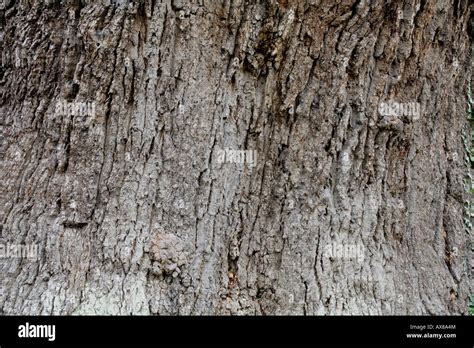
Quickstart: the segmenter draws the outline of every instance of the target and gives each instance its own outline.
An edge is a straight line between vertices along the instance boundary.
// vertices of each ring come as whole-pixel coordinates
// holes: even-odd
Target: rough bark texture
[[[300,0],[199,0],[151,0],[122,5],[83,1],[8,1],[0,12],[2,44],[1,95],[2,157],[0,179],[0,214],[2,243],[39,244],[39,259],[2,258],[0,310],[8,314],[464,314],[473,288],[470,273],[469,235],[463,231],[465,152],[460,133],[467,130],[465,90],[472,71],[469,25],[472,9],[469,0]],[[381,101],[420,102],[420,118],[383,118],[378,111]],[[57,101],[96,103],[94,117],[61,116],[57,114]],[[256,150],[255,166],[217,161],[220,150]],[[364,260],[328,254],[328,246],[362,246]]]

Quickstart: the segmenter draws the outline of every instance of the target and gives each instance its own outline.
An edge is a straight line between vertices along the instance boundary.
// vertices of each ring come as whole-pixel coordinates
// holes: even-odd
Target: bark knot
[[[180,238],[172,234],[160,234],[152,241],[150,255],[152,262],[152,273],[156,275],[171,275],[176,278],[181,273],[181,269],[186,261],[186,254],[183,243]]]

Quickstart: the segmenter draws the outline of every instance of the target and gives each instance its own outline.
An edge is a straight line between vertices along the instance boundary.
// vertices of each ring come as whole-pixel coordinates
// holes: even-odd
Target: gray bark
[[[198,0],[148,0],[138,3],[109,5],[88,1],[9,1],[0,12],[2,44],[1,97],[2,157],[0,179],[1,243],[38,246],[38,258],[8,257],[2,258],[0,312],[13,314],[464,314],[473,289],[470,266],[469,235],[463,230],[464,200],[469,199],[463,185],[466,168],[461,134],[468,131],[465,89],[472,75],[470,20],[472,13],[468,0],[408,1],[330,0]],[[420,103],[420,117],[382,116],[379,109],[382,102]],[[254,163],[222,156],[224,149],[255,151]],[[88,103],[82,110],[67,110],[79,102]]]

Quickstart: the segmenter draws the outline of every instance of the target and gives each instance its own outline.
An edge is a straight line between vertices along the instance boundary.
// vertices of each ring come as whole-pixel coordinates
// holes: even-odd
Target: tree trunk
[[[0,308],[3,314],[464,314],[472,291],[470,237],[464,226],[464,202],[469,198],[462,183],[467,172],[462,133],[470,134],[466,111],[466,90],[472,70],[469,29],[472,7],[469,0],[408,1],[328,0],[183,0],[109,1],[5,1],[1,15],[2,36],[1,105],[2,153],[0,195],[1,243],[11,246],[37,246],[37,255],[2,257]]]

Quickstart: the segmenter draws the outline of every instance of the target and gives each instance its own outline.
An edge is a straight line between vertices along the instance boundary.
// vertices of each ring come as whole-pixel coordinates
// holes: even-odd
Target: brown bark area
[[[1,74],[2,152],[0,198],[3,243],[38,243],[41,257],[35,261],[18,258],[2,259],[0,308],[4,314],[459,314],[467,311],[467,297],[472,291],[467,236],[463,230],[464,175],[462,130],[466,128],[465,91],[472,69],[468,24],[473,12],[467,0],[366,1],[362,0],[252,1],[235,0],[173,1],[147,0],[124,7],[71,1],[12,3],[1,13],[3,59]],[[420,118],[382,117],[378,111],[381,102],[420,102]],[[97,106],[94,117],[59,117],[56,111],[57,100],[93,102]],[[219,150],[256,150],[255,166],[218,162]],[[363,261],[326,255],[330,245],[363,246]]]

